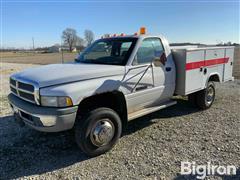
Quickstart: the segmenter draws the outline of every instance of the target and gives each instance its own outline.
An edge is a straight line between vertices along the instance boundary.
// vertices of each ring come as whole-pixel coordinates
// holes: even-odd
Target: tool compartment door
[[[223,69],[224,67],[224,71],[223,75],[224,73],[223,79],[224,83],[226,81],[232,80],[232,74],[233,66],[234,52],[234,48],[227,48],[226,51],[225,56],[225,60],[226,64],[225,62]]]
[[[205,64],[204,73],[206,83],[208,79],[211,75],[213,75],[217,74],[219,77],[221,82],[223,79],[223,72],[224,64],[226,59],[225,58],[225,48],[218,48],[216,49],[207,49],[206,51]]]
[[[204,50],[195,50],[193,51],[187,51],[186,54],[186,64],[185,71],[186,69],[185,90],[185,95],[198,91],[204,88],[204,74],[203,76],[204,58],[205,54]]]

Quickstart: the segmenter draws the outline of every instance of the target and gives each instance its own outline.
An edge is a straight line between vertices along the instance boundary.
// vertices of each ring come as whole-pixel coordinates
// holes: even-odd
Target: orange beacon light
[[[146,28],[145,27],[141,27],[140,29],[140,33],[141,35],[146,34]]]

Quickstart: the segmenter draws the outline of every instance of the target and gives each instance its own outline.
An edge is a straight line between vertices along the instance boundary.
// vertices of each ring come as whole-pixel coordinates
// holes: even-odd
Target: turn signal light
[[[73,104],[71,98],[67,97],[66,98],[66,105],[68,106],[72,106]]]

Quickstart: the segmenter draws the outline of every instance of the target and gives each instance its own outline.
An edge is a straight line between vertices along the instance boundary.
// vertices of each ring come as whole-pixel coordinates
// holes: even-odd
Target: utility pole
[[[62,60],[62,65],[64,62],[63,49],[63,40],[61,38],[61,48]]]
[[[34,45],[34,37],[32,37],[32,46],[33,44],[32,48],[33,46],[33,52],[35,48]]]

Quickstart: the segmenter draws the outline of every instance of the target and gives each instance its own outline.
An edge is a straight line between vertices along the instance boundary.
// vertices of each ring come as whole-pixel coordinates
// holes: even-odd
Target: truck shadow
[[[158,111],[150,114],[133,120],[128,123],[128,127],[124,133],[124,135],[128,135],[145,128],[155,123],[157,123],[157,121],[161,121],[164,117],[165,119],[169,118],[183,116],[190,114],[201,111],[199,109],[195,107],[186,100],[182,99],[175,99],[177,102],[177,104],[173,106]],[[155,119],[154,120],[154,121],[151,120]]]
[[[44,133],[33,130],[27,127],[20,128],[14,121],[12,116],[6,116],[0,118],[0,137],[1,135],[0,142],[0,179],[14,179],[26,176],[34,175],[49,172],[73,165],[73,164],[81,162],[89,159],[84,153],[80,151],[74,141],[74,136],[72,131],[68,131],[59,133]]]
[[[13,179],[33,175],[45,173],[67,167],[90,159],[82,152],[81,152],[74,141],[74,135],[72,131],[68,131],[59,133],[42,133],[31,129],[27,127],[21,128],[15,123],[12,116],[6,116],[4,117],[0,117],[0,164],[1,162],[0,170],[1,174],[0,179]],[[168,108],[137,119],[129,122],[129,126],[123,135],[128,135],[147,127],[154,123],[150,120],[155,119],[161,120],[161,118],[168,118],[176,116],[182,116],[196,112],[198,109],[190,107],[186,101],[182,100],[178,100],[178,104]]]

